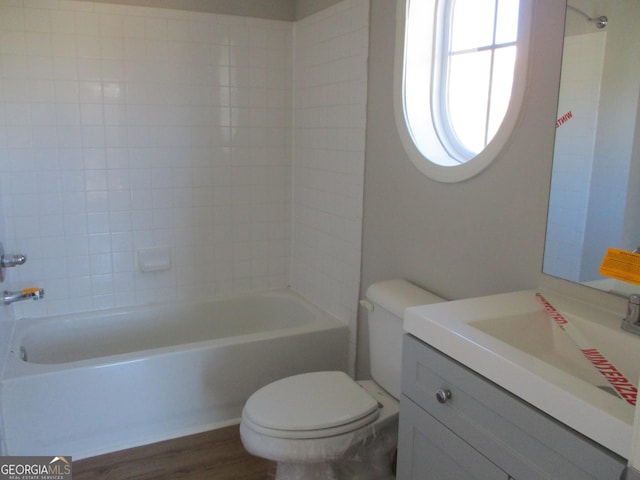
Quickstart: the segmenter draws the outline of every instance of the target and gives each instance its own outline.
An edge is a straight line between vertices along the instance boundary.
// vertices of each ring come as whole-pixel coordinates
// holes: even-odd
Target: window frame
[[[432,113],[440,107],[434,107],[433,82],[433,63],[441,60],[443,50],[438,43],[438,25],[446,20],[447,9],[442,7],[443,0],[397,0],[396,39],[394,86],[394,107],[396,121],[402,144],[414,165],[424,174],[430,178],[439,182],[450,183],[465,181],[477,175],[490,165],[505,147],[518,124],[528,86],[529,64],[529,56],[533,0],[520,0],[518,35],[517,45],[518,53],[515,64],[511,99],[504,118],[494,137],[481,152],[463,163],[448,152],[451,146],[442,141]],[[412,84],[419,84],[419,81],[429,81],[428,106],[422,105],[422,109],[428,108],[428,115],[415,106],[407,104],[407,89],[415,88]],[[417,34],[409,29],[408,18],[410,13],[425,15],[430,14],[434,22],[430,25],[424,25]],[[422,66],[413,69],[421,73],[407,80],[407,58],[421,58],[428,67]],[[419,43],[422,49],[416,49],[412,43]],[[417,122],[415,118],[421,118],[422,122]]]

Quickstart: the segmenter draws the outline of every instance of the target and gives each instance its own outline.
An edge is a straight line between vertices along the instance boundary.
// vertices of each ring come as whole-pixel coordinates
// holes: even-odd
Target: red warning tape
[[[558,128],[569,120],[573,118],[573,116],[572,111],[569,111],[558,119],[556,123],[556,128]]]
[[[605,378],[624,400],[632,405],[636,405],[638,390],[599,350],[588,345],[586,340],[578,332],[573,330],[570,324],[563,315],[554,308],[540,293],[536,293],[536,296],[543,306],[545,311],[568,336],[573,340],[584,355],[591,363]]]

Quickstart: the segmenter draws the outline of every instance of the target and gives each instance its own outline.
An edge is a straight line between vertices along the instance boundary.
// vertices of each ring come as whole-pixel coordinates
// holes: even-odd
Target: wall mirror
[[[612,247],[632,251],[640,245],[640,46],[640,3],[636,0],[569,0],[567,5],[562,70],[543,271],[547,274],[622,295],[640,292],[640,286],[612,280],[599,275],[598,270],[607,248]]]

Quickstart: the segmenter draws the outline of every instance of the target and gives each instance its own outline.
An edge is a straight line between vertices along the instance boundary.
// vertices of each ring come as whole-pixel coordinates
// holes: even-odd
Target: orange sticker
[[[599,273],[603,276],[630,283],[640,285],[640,254],[633,253],[628,251],[613,248],[609,248],[606,253],[599,268]]]

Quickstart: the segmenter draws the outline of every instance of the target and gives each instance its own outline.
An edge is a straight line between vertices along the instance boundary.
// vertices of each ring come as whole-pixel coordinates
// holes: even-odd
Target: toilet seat
[[[342,371],[308,373],[286,378],[267,385],[253,394],[246,403],[243,413],[243,420],[255,431],[272,437],[297,439],[329,437],[356,430],[375,421],[379,415],[378,401]]]

